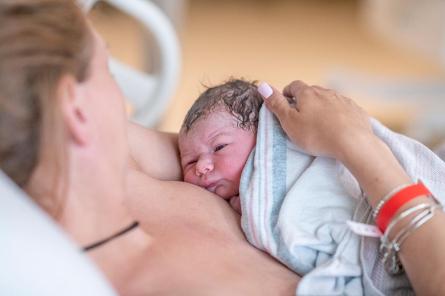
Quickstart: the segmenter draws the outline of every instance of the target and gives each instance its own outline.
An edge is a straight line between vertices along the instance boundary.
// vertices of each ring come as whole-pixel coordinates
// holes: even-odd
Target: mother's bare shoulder
[[[177,140],[177,134],[171,133],[161,132],[151,129],[129,122],[127,126],[128,128],[129,158],[129,164],[131,168],[139,170],[152,177],[163,180],[180,180],[182,175],[181,172]]]

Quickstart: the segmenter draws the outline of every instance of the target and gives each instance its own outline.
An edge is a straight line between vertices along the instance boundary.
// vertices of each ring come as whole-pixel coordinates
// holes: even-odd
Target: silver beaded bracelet
[[[403,267],[398,256],[398,254],[404,241],[414,232],[433,218],[436,209],[443,209],[442,205],[438,203],[436,199],[432,198],[437,204],[431,205],[424,203],[415,206],[404,211],[395,218],[391,223],[391,229],[389,226],[382,238],[380,250],[383,254],[383,262],[387,271],[391,274],[399,274],[403,271]],[[387,239],[392,228],[410,215],[416,212],[418,212],[411,220],[408,225],[407,225],[397,233],[392,241],[388,243]]]
[[[384,204],[396,193],[407,187],[412,185],[412,183],[408,184],[405,184],[398,186],[392,190],[381,199],[376,206],[373,211],[372,214],[373,219],[375,220],[377,217]]]
[[[431,205],[427,203],[421,203],[405,210],[397,215],[396,217],[392,219],[386,230],[384,234],[381,238],[381,242],[380,249],[382,252],[385,248],[389,248],[388,236],[389,236],[392,231],[392,230],[396,224],[397,224],[402,220],[412,214],[418,211],[429,207]]]
[[[418,215],[421,216],[412,227],[405,232],[400,235],[397,240],[393,243],[393,247],[395,251],[395,252],[399,252],[401,247],[401,246],[407,237],[427,222],[434,216],[435,210],[443,207],[440,205],[435,205],[431,206],[427,213],[424,215]]]

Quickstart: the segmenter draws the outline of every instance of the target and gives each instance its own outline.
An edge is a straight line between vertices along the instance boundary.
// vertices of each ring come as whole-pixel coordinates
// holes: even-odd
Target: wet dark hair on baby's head
[[[214,111],[218,110],[222,110],[232,114],[237,121],[240,128],[254,131],[257,129],[259,113],[263,100],[257,89],[256,81],[251,82],[241,79],[236,79],[232,78],[222,84],[207,88],[198,98],[189,110],[182,124],[181,131],[188,132],[198,120],[204,118]]]

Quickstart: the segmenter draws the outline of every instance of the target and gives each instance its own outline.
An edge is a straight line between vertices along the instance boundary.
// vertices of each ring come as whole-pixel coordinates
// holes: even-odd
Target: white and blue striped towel
[[[252,152],[242,174],[240,189],[242,213],[242,226],[248,240],[256,247],[267,252],[282,262],[297,273],[303,276],[296,291],[297,295],[378,295],[391,294],[408,295],[412,293],[410,285],[405,275],[391,276],[386,273],[378,257],[378,239],[360,238],[349,230],[346,221],[351,220],[370,223],[370,208],[362,197],[358,183],[344,166],[332,159],[310,156],[290,142],[272,113],[263,107],[260,112],[256,147]],[[374,132],[385,141],[413,179],[421,179],[439,199],[444,200],[445,188],[445,164],[426,147],[415,141],[395,133],[373,120]]]

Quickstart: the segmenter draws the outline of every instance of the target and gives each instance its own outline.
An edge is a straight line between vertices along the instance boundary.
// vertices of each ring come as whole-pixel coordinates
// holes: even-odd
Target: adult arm
[[[177,134],[161,132],[149,129],[130,122],[128,124],[128,136],[130,155],[129,164],[131,168],[136,169],[154,178],[162,180],[181,180],[182,178],[177,141]]]
[[[336,158],[346,166],[356,178],[368,196],[371,205],[375,206],[382,197],[395,188],[400,185],[413,182],[406,173],[385,143],[373,134],[367,114],[351,100],[332,91],[318,86],[309,86],[300,81],[294,81],[283,90],[283,95],[275,89],[271,92],[262,92],[270,95],[265,100],[265,104],[278,118],[283,128],[291,139],[298,145],[312,154]],[[437,211],[433,219],[414,232],[403,244],[399,254],[405,269],[416,292],[422,295],[432,295],[445,294],[445,236],[445,214],[441,211]],[[403,207],[400,211],[419,203],[427,201],[427,197],[423,196],[416,199]],[[289,98],[295,98],[295,105],[291,106],[285,96]]]

